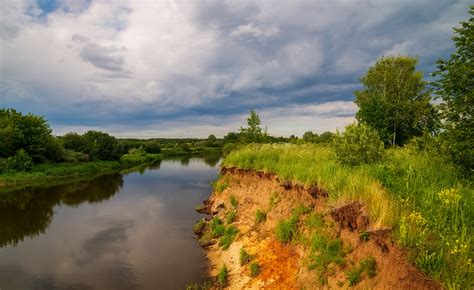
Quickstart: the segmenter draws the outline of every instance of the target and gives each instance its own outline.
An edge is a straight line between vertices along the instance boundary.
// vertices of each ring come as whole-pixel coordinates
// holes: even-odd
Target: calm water
[[[0,290],[17,289],[183,289],[185,284],[202,280],[205,262],[202,252],[194,238],[192,227],[200,215],[194,212],[194,207],[209,195],[211,189],[209,183],[217,177],[218,171],[216,162],[193,159],[180,161],[164,161],[144,171],[120,175],[103,176],[90,181],[48,188],[23,190],[8,201],[0,201]]]

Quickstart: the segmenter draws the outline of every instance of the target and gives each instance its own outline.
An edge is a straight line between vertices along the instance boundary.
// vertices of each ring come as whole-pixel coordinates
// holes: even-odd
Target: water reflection
[[[0,247],[8,245],[14,245],[21,241],[26,237],[34,237],[44,232],[49,225],[53,217],[53,207],[62,204],[74,207],[84,202],[93,203],[101,202],[108,199],[116,193],[123,185],[123,176],[119,174],[109,175],[101,176],[89,181],[83,181],[61,186],[55,186],[48,188],[27,188],[17,192],[11,192],[4,196],[0,201]]]
[[[183,166],[181,160],[166,160],[136,172],[121,175],[103,176],[93,180],[45,189],[29,189],[9,195],[0,202],[0,289],[182,289],[186,283],[201,281],[203,272],[204,258],[191,230],[194,222],[201,217],[192,209],[210,194],[209,182],[216,179],[218,168],[202,159],[188,159]]]

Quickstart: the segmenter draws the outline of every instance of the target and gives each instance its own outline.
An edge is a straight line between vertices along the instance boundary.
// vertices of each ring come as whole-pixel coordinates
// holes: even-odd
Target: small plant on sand
[[[280,199],[280,194],[277,192],[273,192],[270,197],[269,200],[269,206],[271,210],[275,205],[277,205],[279,203]]]
[[[310,262],[307,268],[317,270],[319,275],[319,281],[325,283],[326,279],[326,273],[329,264],[334,263],[341,266],[344,262],[344,257],[346,253],[343,247],[342,241],[339,239],[331,239],[323,233],[316,232],[312,235],[311,239],[309,260]]]
[[[204,229],[206,225],[206,223],[204,219],[202,219],[198,221],[194,224],[193,228],[193,232],[197,234],[197,233],[201,233]]]
[[[195,207],[195,211],[199,212],[205,209],[205,205],[201,204],[200,205],[196,205]]]
[[[235,238],[235,237],[239,231],[238,230],[236,227],[231,225],[226,228],[225,229],[223,234],[219,242],[219,246],[221,246],[223,250],[227,250],[229,247],[233,242]]]
[[[261,210],[259,208],[256,212],[255,220],[256,224],[259,224],[265,221],[266,219],[266,212],[265,212]]]
[[[292,212],[293,216],[294,216],[298,219],[301,216],[309,213],[313,210],[311,208],[304,205],[305,204],[300,203],[294,208]]]
[[[221,268],[218,273],[217,280],[219,286],[224,287],[226,286],[228,278],[228,270],[225,264],[221,267]]]
[[[296,217],[295,218],[294,216],[289,219],[280,221],[277,225],[275,231],[276,236],[279,241],[283,243],[289,243],[297,231],[297,225],[298,221]]]
[[[239,255],[239,261],[241,266],[243,266],[250,262],[251,258],[251,257],[247,251],[242,247],[240,250]]]
[[[212,237],[214,238],[219,237],[223,235],[225,231],[225,227],[223,224],[221,219],[220,219],[216,216],[214,216],[211,220],[209,224],[210,232]]]
[[[253,278],[254,277],[258,276],[261,270],[261,268],[259,264],[255,262],[254,262],[250,264],[250,274]]]
[[[203,247],[204,247],[208,246],[212,244],[212,238],[213,238],[211,233],[209,232],[205,232],[201,237],[199,240],[199,245]]]
[[[222,193],[229,185],[227,181],[217,181],[213,183],[214,191],[219,194],[220,193]]]
[[[212,289],[213,285],[213,282],[209,280],[207,280],[201,283],[194,283],[186,285],[185,288],[187,290],[208,290]]]
[[[308,217],[305,223],[311,230],[319,229],[324,226],[324,219],[322,215],[318,213],[314,212],[312,212]]]
[[[346,276],[349,283],[349,286],[353,286],[357,284],[360,280],[361,279],[360,274],[360,273],[357,268],[354,268],[346,272]]]
[[[234,222],[237,216],[237,212],[236,210],[233,210],[229,211],[226,215],[226,224],[228,225]]]
[[[359,235],[360,240],[367,242],[370,238],[370,236],[369,232],[365,231],[362,231]]]
[[[233,195],[231,195],[230,198],[230,203],[231,205],[234,209],[237,208],[238,204],[238,202],[235,196]]]

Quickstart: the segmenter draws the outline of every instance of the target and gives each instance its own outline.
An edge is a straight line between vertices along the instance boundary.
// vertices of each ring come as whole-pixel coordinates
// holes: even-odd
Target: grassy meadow
[[[319,145],[269,144],[258,145],[252,144],[231,152],[223,162],[223,166],[259,170],[275,173],[281,178],[308,185],[318,184],[329,192],[329,203],[335,205],[349,201],[358,200],[364,203],[370,215],[372,227],[389,227],[393,229],[395,239],[399,245],[409,250],[411,260],[420,269],[443,284],[447,289],[466,289],[473,285],[473,212],[474,204],[472,178],[464,176],[449,162],[442,157],[408,148],[387,149],[384,158],[379,162],[355,166],[342,165],[336,161],[332,147]]]

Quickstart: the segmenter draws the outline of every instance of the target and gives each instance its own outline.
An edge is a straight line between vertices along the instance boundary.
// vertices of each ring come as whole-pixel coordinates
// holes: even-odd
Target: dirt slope
[[[224,250],[216,243],[206,248],[210,266],[210,276],[216,276],[221,266],[225,263],[229,271],[227,287],[231,289],[358,289],[437,289],[441,288],[438,283],[427,278],[408,262],[407,255],[391,241],[389,229],[370,229],[370,223],[362,205],[356,202],[332,208],[326,205],[325,198],[327,194],[324,190],[316,187],[308,188],[286,181],[280,181],[276,175],[232,168],[223,168],[219,182],[225,185],[222,192],[215,191],[205,203],[204,211],[220,217],[224,220],[226,213],[233,209],[230,200],[232,195],[237,201],[237,216],[233,223],[240,231],[228,249]],[[275,228],[280,221],[291,218],[293,209],[302,205],[310,208],[312,212],[320,213],[324,218],[325,227],[330,229],[332,237],[342,240],[345,249],[349,249],[340,263],[330,263],[322,276],[316,269],[309,270],[311,247],[308,241],[311,232],[304,220],[308,218],[308,213],[302,216],[298,224],[298,234],[291,243],[284,244],[276,239]],[[360,260],[370,256],[376,260],[376,275],[371,278],[364,274],[360,275],[360,282],[350,287],[346,272],[358,266]],[[249,265],[240,266],[238,253],[243,246],[253,257],[253,261],[259,264],[261,271],[256,277],[251,277]],[[256,224],[256,210],[266,211],[266,221]],[[324,277],[324,283],[317,277]]]

